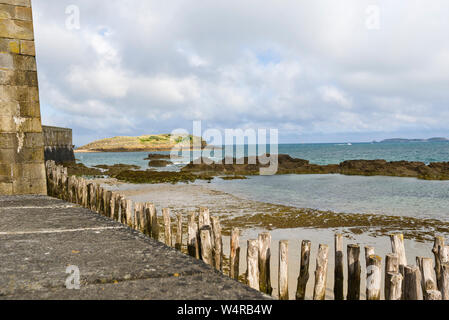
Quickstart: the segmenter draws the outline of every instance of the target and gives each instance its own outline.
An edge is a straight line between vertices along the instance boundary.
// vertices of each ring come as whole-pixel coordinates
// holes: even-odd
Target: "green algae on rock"
[[[151,160],[148,165],[151,167],[156,167],[160,168],[169,166],[172,162],[164,160]]]
[[[160,171],[149,170],[145,171],[124,170],[114,177],[120,181],[131,183],[142,184],[149,184],[168,183],[175,184],[180,182],[185,183],[194,182],[197,180],[205,180],[209,181],[213,179],[213,177],[208,175],[201,174],[201,175],[189,173],[182,172]]]
[[[351,160],[342,162],[338,164],[321,165],[311,164],[308,160],[298,159],[285,154],[279,154],[277,160],[278,169],[276,174],[341,174],[345,175],[384,176],[412,177],[420,179],[431,180],[449,180],[449,162],[439,162],[431,163],[427,165],[422,162],[396,161],[388,162],[385,160]],[[240,159],[227,158],[220,162],[214,162],[210,159],[204,159],[201,163],[191,162],[180,170],[186,172],[206,173],[213,175],[259,175],[260,168],[266,168],[270,165],[260,163],[259,158],[253,157],[245,157]]]

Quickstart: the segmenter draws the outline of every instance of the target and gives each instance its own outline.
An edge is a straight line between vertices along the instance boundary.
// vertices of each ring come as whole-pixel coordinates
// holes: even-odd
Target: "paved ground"
[[[0,299],[179,299],[263,299],[267,297],[215,271],[203,263],[151,239],[114,221],[87,210],[53,198],[38,196],[0,196]],[[66,288],[66,280],[69,275],[66,271],[67,266],[76,266],[80,269],[81,290],[70,290]]]

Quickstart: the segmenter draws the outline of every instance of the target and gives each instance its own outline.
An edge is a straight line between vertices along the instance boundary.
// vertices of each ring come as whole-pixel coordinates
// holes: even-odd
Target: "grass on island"
[[[136,137],[126,136],[120,136],[98,140],[77,148],[77,152],[119,152],[142,151],[164,151],[173,149],[176,145],[186,147],[190,147],[201,146],[202,149],[207,145],[203,139],[192,135],[178,136],[174,136],[171,134],[159,134],[157,135],[145,135]]]

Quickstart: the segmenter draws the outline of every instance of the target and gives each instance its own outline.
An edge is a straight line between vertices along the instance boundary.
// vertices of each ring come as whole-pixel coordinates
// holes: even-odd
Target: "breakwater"
[[[69,162],[75,162],[74,149],[72,138],[72,129],[50,126],[42,126],[43,130],[44,147],[44,151],[45,161],[52,160],[59,164]]]
[[[52,195],[74,202],[124,224],[183,252],[201,260],[233,278],[243,282],[253,288],[272,295],[271,279],[278,279],[278,292],[273,294],[281,299],[287,299],[291,290],[296,290],[296,299],[300,300],[310,298],[321,300],[325,298],[329,259],[331,259],[331,244],[320,244],[317,256],[313,293],[312,297],[305,297],[307,281],[309,277],[309,264],[312,258],[310,254],[311,242],[303,239],[301,249],[301,268],[298,275],[296,288],[288,288],[288,241],[279,241],[279,257],[271,257],[271,233],[262,232],[257,239],[248,240],[246,253],[241,253],[239,241],[240,233],[239,228],[233,228],[230,240],[230,253],[226,256],[223,251],[223,241],[219,219],[212,216],[207,208],[200,208],[199,212],[192,212],[186,217],[178,213],[174,218],[167,207],[163,209],[159,216],[153,203],[135,203],[121,195],[83,178],[67,175],[66,169],[51,162],[47,162],[48,188]],[[343,272],[345,263],[342,236],[336,233],[334,245],[335,268],[334,273],[334,298],[338,300],[344,299],[355,300],[361,299],[360,287],[362,281],[366,281],[366,298],[372,300],[378,300],[382,298],[389,300],[422,300],[449,299],[449,248],[441,237],[436,237],[433,251],[428,253],[434,258],[416,257],[416,266],[407,258],[402,234],[394,234],[390,236],[392,253],[385,256],[385,261],[375,253],[375,248],[366,247],[364,256],[359,245],[350,243],[346,247],[347,275]],[[242,254],[248,270],[242,275],[238,272]],[[270,268],[271,259],[275,259],[279,266],[277,274],[272,274]],[[362,270],[366,270],[366,278],[362,279]],[[346,295],[343,289],[346,284],[348,289]]]

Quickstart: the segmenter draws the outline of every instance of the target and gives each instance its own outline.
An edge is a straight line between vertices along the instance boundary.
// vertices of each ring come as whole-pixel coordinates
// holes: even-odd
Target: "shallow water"
[[[161,207],[171,207],[172,214],[194,210],[201,206],[208,206],[213,214],[218,214],[223,217],[230,212],[234,215],[250,215],[270,208],[262,204],[256,205],[250,200],[286,205],[301,208],[310,208],[351,213],[369,213],[410,217],[433,218],[449,222],[449,181],[428,181],[409,178],[330,175],[280,175],[276,176],[255,176],[245,180],[224,181],[217,178],[210,183],[198,182],[193,185],[137,185],[123,184],[110,188],[125,192],[128,198],[138,202],[153,201],[160,212]],[[279,153],[287,153],[294,157],[304,158],[319,164],[337,163],[350,159],[375,159],[419,161],[428,162],[449,160],[449,143],[413,143],[409,144],[355,144],[351,146],[334,144],[320,145],[280,145]],[[327,244],[330,248],[327,288],[327,298],[332,298],[334,256],[333,251],[334,232],[344,231],[337,228],[320,229],[306,228],[284,228],[270,230],[272,237],[272,258],[271,263],[273,292],[276,297],[277,288],[278,240],[289,240],[289,279],[290,297],[294,298],[296,290],[296,281],[299,271],[300,241],[305,239],[312,241],[312,247],[307,295],[308,300],[312,297],[316,254],[319,244]],[[138,165],[145,169],[149,162],[144,159],[148,152],[138,153],[108,153],[76,154],[77,158],[87,165],[126,163]],[[350,234],[343,232],[346,236],[344,243],[358,243],[362,248],[361,253],[362,273],[361,290],[363,298],[365,287],[365,274],[363,246],[374,246],[377,254],[383,258],[392,250],[388,237],[374,237],[367,234]],[[430,241],[419,242],[411,240],[405,240],[408,262],[413,265],[416,256],[432,257]],[[268,230],[241,226],[243,231],[241,238],[241,259],[240,272],[245,273],[246,240],[257,238],[258,233]],[[229,255],[229,238],[224,236],[224,254]],[[168,170],[178,170],[181,164],[174,164]],[[347,265],[345,261],[345,278]]]
[[[336,175],[292,175],[258,176],[250,177],[246,180],[240,180],[224,181],[216,178],[209,186],[214,189],[230,193],[248,199],[304,208],[310,208],[322,210],[330,210],[335,212],[358,213],[369,213],[417,217],[424,218],[436,218],[443,220],[449,220],[449,181],[431,181],[406,178],[375,176],[375,177]]]

